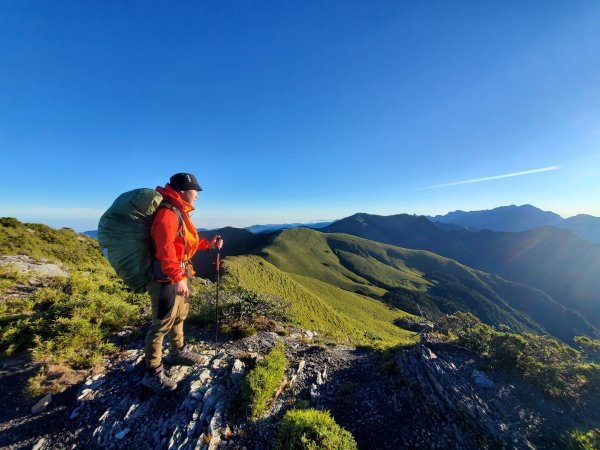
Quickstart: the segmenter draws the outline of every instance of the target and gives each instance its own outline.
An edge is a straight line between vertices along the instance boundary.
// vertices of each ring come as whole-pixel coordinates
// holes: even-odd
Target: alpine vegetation
[[[46,389],[59,390],[63,388],[56,373],[91,368],[103,355],[114,351],[114,347],[106,338],[123,327],[139,324],[144,315],[142,306],[146,303],[146,295],[131,293],[118,278],[106,260],[102,256],[96,240],[67,229],[55,230],[45,225],[33,224],[24,224],[12,218],[1,218],[0,223],[0,271],[2,294],[5,299],[0,308],[0,350],[9,356],[24,351],[31,351],[34,361],[41,363],[39,373],[30,384],[31,395],[35,395]],[[59,268],[62,275],[53,275],[40,269],[49,264]],[[46,376],[50,371],[55,373],[52,381]]]

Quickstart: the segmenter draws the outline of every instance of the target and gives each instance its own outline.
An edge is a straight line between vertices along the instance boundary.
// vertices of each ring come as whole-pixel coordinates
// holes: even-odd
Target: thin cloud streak
[[[544,172],[556,170],[560,169],[560,166],[552,166],[543,168],[524,171],[505,174],[494,176],[473,179],[454,182],[442,184],[419,188],[413,189],[417,191],[420,190],[427,190],[460,185],[476,183],[500,179],[527,175]]]

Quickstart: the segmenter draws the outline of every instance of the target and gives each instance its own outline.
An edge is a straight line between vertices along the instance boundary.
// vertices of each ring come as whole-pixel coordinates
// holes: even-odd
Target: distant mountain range
[[[487,210],[465,212],[460,210],[454,211],[445,215],[425,216],[440,228],[447,231],[465,228],[470,231],[490,230],[504,232],[521,232],[540,227],[549,226],[570,230],[582,238],[600,244],[600,218],[582,214],[565,219],[555,213],[548,211],[544,211],[531,205],[524,205],[520,206],[510,205]],[[314,229],[321,229],[333,223],[333,221],[323,221],[319,222],[276,224],[259,224],[244,228],[253,234],[266,233],[285,229],[302,227]],[[97,229],[83,232],[87,235],[97,239]],[[199,232],[213,231],[201,228]]]
[[[525,231],[544,226],[552,226],[572,231],[579,236],[593,242],[600,243],[600,218],[583,214],[565,219],[555,213],[539,209],[531,205],[518,206],[512,205],[495,208],[490,210],[473,211],[467,212],[458,210],[445,215],[427,216],[432,221],[464,227],[472,231],[485,230],[513,232]]]
[[[280,224],[273,224],[255,225],[243,228],[254,234],[266,233],[286,229],[302,227],[314,229],[320,229],[332,223],[332,221],[324,221],[322,222],[296,223]],[[83,234],[87,235],[96,239],[98,238],[98,230],[83,231]],[[198,231],[200,232],[215,231],[216,229],[199,228]]]
[[[82,233],[84,234],[91,237],[95,239],[98,239],[98,230],[89,230]]]
[[[302,223],[280,224],[255,225],[245,228],[249,231],[253,233],[259,233],[270,232],[284,229],[297,228],[302,227],[314,229],[319,229],[324,227],[332,223],[332,221],[323,221],[321,222]]]

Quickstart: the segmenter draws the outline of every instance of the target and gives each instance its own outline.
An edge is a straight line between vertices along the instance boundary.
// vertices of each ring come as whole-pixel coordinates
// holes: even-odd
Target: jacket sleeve
[[[179,259],[177,255],[175,243],[179,226],[179,221],[176,213],[166,208],[161,208],[157,213],[152,226],[151,231],[152,238],[155,246],[155,255],[160,263],[163,272],[172,282],[178,282],[185,277],[181,267]]]
[[[206,238],[202,238],[198,243],[197,249],[200,250],[206,250],[210,249],[210,243]]]

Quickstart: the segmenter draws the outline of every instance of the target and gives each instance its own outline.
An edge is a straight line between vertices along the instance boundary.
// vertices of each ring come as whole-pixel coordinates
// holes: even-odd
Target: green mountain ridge
[[[470,311],[486,323],[497,326],[504,325],[515,331],[547,332],[568,342],[576,335],[598,336],[598,331],[579,314],[557,303],[541,291],[470,268],[450,259],[425,251],[411,250],[384,244],[344,234],[326,234],[304,228],[281,231],[268,245],[254,251],[284,272],[313,278],[353,293],[378,299],[413,314],[419,314],[419,306],[429,315],[434,317],[459,311]]]
[[[409,248],[426,250],[453,259],[473,268],[498,275],[506,279],[540,289],[557,302],[578,312],[596,328],[600,327],[600,276],[600,246],[580,239],[573,232],[550,227],[544,227],[519,233],[489,231],[445,230],[435,225],[423,216],[414,216],[403,214],[391,216],[380,216],[360,213],[340,220],[319,231],[327,233],[345,233],[383,243]]]

